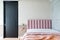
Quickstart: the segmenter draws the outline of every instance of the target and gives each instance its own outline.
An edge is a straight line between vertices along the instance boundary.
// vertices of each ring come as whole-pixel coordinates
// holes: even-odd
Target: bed
[[[37,20],[33,19],[35,20],[28,20],[27,32],[26,32],[22,38],[22,40],[60,40],[60,32],[52,29],[52,20],[50,19],[41,19],[43,20],[39,19]]]

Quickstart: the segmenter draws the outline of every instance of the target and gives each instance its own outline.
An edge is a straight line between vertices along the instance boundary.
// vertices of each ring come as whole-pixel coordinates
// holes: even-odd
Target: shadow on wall
[[[60,33],[60,19],[53,19],[52,21],[52,25],[53,29],[59,31]]]

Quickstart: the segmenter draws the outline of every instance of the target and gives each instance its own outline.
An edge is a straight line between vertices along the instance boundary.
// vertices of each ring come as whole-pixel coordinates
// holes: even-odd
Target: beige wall
[[[19,25],[20,25],[24,24],[22,23],[27,24],[27,20],[30,19],[50,19],[51,14],[51,10],[49,9],[51,9],[50,2],[49,0],[23,0],[19,1]]]

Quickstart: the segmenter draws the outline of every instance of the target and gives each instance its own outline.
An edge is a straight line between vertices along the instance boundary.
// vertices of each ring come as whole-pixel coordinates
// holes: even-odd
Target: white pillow
[[[27,29],[27,33],[34,32],[40,32],[51,33],[60,33],[60,32],[52,29]]]
[[[24,37],[28,34],[32,34],[36,32],[36,33],[45,34],[51,34],[60,35],[60,32],[52,29],[27,29],[27,31],[24,35],[23,37]]]

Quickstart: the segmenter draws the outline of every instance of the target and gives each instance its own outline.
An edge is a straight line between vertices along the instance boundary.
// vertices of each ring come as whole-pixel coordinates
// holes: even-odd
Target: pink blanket
[[[58,36],[57,38],[58,35],[60,37],[59,35],[60,35],[60,34],[46,34],[45,33],[42,35],[39,33],[28,33],[28,34],[24,36],[23,40],[55,40],[55,37],[57,40]]]

